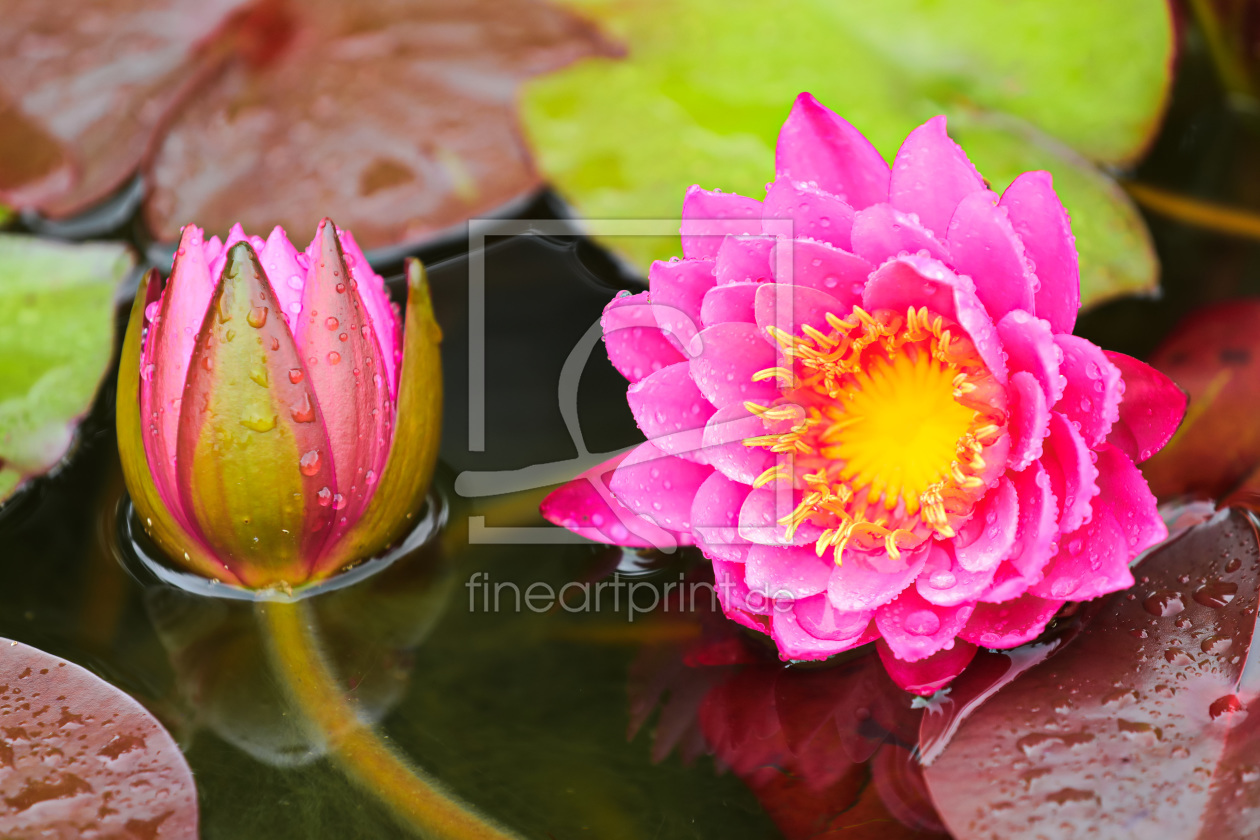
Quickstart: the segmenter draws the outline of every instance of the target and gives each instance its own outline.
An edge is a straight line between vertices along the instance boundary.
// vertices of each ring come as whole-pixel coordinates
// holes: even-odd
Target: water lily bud
[[[278,226],[265,242],[234,227],[225,243],[190,225],[184,229],[169,281],[161,291],[154,272],[140,285],[124,345],[119,378],[118,437],[127,486],[144,530],[174,561],[204,576],[250,587],[308,584],[379,552],[403,536],[424,500],[436,461],[441,411],[440,338],[421,265],[412,259],[408,266],[409,293],[405,331],[380,276],[373,272],[351,235],[325,218],[305,252],[298,252]]]

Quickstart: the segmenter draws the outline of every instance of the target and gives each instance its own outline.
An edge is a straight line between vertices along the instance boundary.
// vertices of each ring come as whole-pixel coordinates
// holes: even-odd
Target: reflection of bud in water
[[[255,602],[200,596],[166,586],[155,586],[146,593],[146,606],[174,668],[179,689],[198,723],[263,763],[278,766],[297,766],[316,759],[326,751],[323,739],[295,705],[273,671]],[[413,649],[422,643],[440,618],[453,586],[451,567],[433,542],[354,585],[313,596],[305,600],[324,646],[324,652],[363,723],[377,723],[402,699],[410,679]]]
[[[225,243],[204,239],[196,226],[185,227],[170,280],[159,296],[155,281],[141,285],[119,368],[118,437],[127,485],[144,529],[172,560],[203,576],[254,588],[317,581],[383,550],[405,533],[423,501],[436,459],[441,406],[440,337],[419,262],[409,265],[409,299],[404,332],[381,277],[372,270],[351,235],[324,219],[308,249],[298,253],[279,227],[264,241],[235,227]]]

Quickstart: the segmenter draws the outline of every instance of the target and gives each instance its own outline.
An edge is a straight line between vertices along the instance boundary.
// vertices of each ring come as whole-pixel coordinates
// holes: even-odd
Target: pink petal
[[[880,640],[875,644],[881,661],[892,680],[903,690],[923,696],[928,696],[945,687],[969,665],[977,650],[974,645],[961,641],[956,641],[953,646],[914,662],[909,662],[897,657],[887,642]]]
[[[944,239],[956,207],[969,194],[986,189],[984,182],[961,148],[947,136],[945,116],[936,116],[911,132],[901,146],[893,163],[889,191],[889,202],[898,209],[918,215],[921,224],[939,239]]]
[[[925,566],[916,579],[916,589],[924,599],[938,606],[953,606],[974,601],[989,587],[994,577],[995,567],[972,573],[961,566],[947,547],[934,543],[929,552]]]
[[[998,335],[1008,356],[1009,371],[1026,371],[1035,377],[1045,393],[1047,404],[1052,408],[1062,396],[1067,381],[1059,370],[1060,351],[1054,341],[1054,335],[1047,321],[1036,318],[1022,310],[1014,310],[1005,315],[997,324]]]
[[[912,584],[925,565],[928,553],[926,545],[911,553],[903,552],[900,559],[895,561],[885,556],[877,556],[847,549],[842,556],[842,561],[831,570],[827,590],[831,605],[840,612],[856,612],[872,610],[891,601]]]
[[[177,521],[191,533],[197,533],[180,501],[176,475],[176,455],[180,409],[192,353],[219,278],[210,275],[202,245],[202,230],[190,224],[184,228],[172,271],[160,301],[157,320],[144,343],[141,362],[140,411],[145,428],[144,441],[146,455],[158,492]]]
[[[873,628],[871,624],[874,614],[873,610],[854,612],[840,612],[833,607],[824,592],[817,595],[795,600],[792,607],[796,619],[803,630],[815,638],[836,641],[859,639],[861,644],[873,638]]]
[[[832,564],[830,560],[818,557],[812,545],[796,546],[753,545],[749,550],[745,567],[745,579],[750,591],[760,593],[766,598],[789,601],[818,594],[826,590]]]
[[[222,247],[212,259],[209,264],[210,276],[217,282],[221,275],[226,262],[227,256],[232,247],[239,242],[252,240],[245,233],[240,223],[236,223],[230,229],[227,238]],[[255,248],[256,252],[262,248]]]
[[[1048,430],[1050,412],[1046,404],[1046,397],[1039,383],[1028,373],[1021,371],[1011,374],[1008,388],[1009,410],[1008,428],[1011,437],[1010,468],[1017,471],[1022,470],[1042,456],[1043,442]]]
[[[1031,261],[1040,285],[1035,294],[1035,315],[1048,321],[1055,333],[1072,333],[1080,303],[1080,282],[1076,248],[1069,218],[1053,189],[1051,176],[1045,172],[1025,172],[1015,179],[1003,194],[999,205],[1006,210],[1011,225],[1024,244],[1027,258]]]
[[[373,331],[379,341],[384,362],[384,374],[389,385],[390,399],[396,399],[398,388],[398,368],[401,363],[402,345],[402,326],[397,309],[391,301],[384,279],[372,269],[366,257],[349,230],[338,230],[338,236],[345,255],[345,260],[363,304]],[[273,280],[273,287],[279,284],[281,280]]]
[[[850,649],[860,646],[870,640],[865,633],[861,632],[851,637],[837,640],[826,639],[815,636],[806,629],[792,609],[784,609],[778,604],[771,613],[771,635],[774,639],[781,657],[786,660],[805,661],[821,660]],[[869,616],[862,628],[870,625]],[[813,596],[824,600],[826,596]]]
[[[1106,356],[1120,371],[1124,387],[1118,420],[1111,430],[1108,442],[1118,447],[1136,463],[1146,460],[1161,449],[1173,436],[1185,415],[1188,397],[1170,378],[1154,368],[1127,355],[1104,351]]]
[[[775,245],[774,260],[777,281],[791,285],[812,287],[835,297],[848,307],[845,314],[860,302],[862,291],[873,268],[866,260],[822,242],[807,240],[781,240]]]
[[[997,649],[1009,649],[1032,641],[1044,631],[1045,627],[1062,606],[1063,601],[1044,599],[1028,593],[1015,599],[999,604],[978,603],[967,624],[959,634],[959,638],[983,647]]]
[[[1009,555],[1015,541],[1019,513],[1016,490],[1008,478],[1004,478],[978,503],[971,519],[961,527],[954,541],[954,552],[959,565],[964,569],[971,572],[992,571]]]
[[[280,226],[275,226],[258,256],[271,285],[285,320],[292,328],[301,309],[302,290],[305,284],[307,270],[298,260],[299,253]]]
[[[636,548],[653,548],[671,551],[677,544],[688,544],[686,536],[662,529],[632,511],[614,497],[608,487],[607,480],[628,453],[623,453],[584,472],[548,495],[540,506],[540,511],[545,519],[593,541]]]
[[[834,296],[807,286],[795,286],[778,282],[764,285],[757,291],[755,301],[755,312],[757,324],[766,339],[775,347],[779,346],[769,330],[772,326],[789,335],[801,336],[806,325],[812,327],[825,335],[834,332],[834,328],[828,323],[826,316],[831,314],[843,319],[852,311],[852,304],[846,304]]]
[[[690,365],[684,361],[661,369],[630,385],[627,392],[629,406],[637,424],[649,440],[665,453],[704,464],[702,449],[705,424],[715,411],[714,407],[705,399],[690,377]]]
[[[950,257],[946,247],[918,222],[917,217],[901,211],[886,203],[880,203],[862,210],[855,216],[852,232],[852,251],[877,266],[898,253],[917,253],[926,251],[927,255],[946,263],[950,263]]]
[[[688,349],[680,336],[689,338],[701,330],[700,312],[704,294],[715,285],[714,264],[711,260],[655,261],[649,271],[649,296],[656,322],[672,345],[685,355]]]
[[[959,204],[950,222],[947,245],[952,256],[954,269],[972,278],[978,296],[996,322],[1014,309],[1032,313],[1036,277],[1026,264],[1023,244],[1014,231],[1004,209],[997,207],[997,194],[987,191],[969,193]]]
[[[775,351],[764,339],[760,330],[755,324],[728,322],[705,328],[700,334],[703,350],[690,361],[692,378],[704,396],[717,407],[748,401],[769,401],[779,396],[779,389],[775,379],[753,382],[753,375],[763,370],[774,367],[777,363]]]
[[[743,440],[767,434],[765,424],[760,418],[749,413],[742,403],[732,403],[717,411],[709,419],[703,432],[704,460],[730,479],[749,485],[775,462],[775,454],[762,446],[745,446]]]
[[[1096,516],[1099,510],[1111,511],[1124,532],[1130,558],[1167,539],[1168,531],[1157,509],[1156,500],[1141,472],[1123,452],[1112,446],[1104,444],[1097,451],[1098,484],[1100,492],[1093,504]]]
[[[746,282],[719,285],[707,292],[703,300],[701,310],[701,322],[706,327],[726,322],[740,322],[755,323],[755,297],[757,289],[764,284],[759,282]]]
[[[739,515],[739,528],[741,536],[753,543],[776,546],[788,545],[799,546],[812,545],[822,533],[823,528],[806,521],[794,531],[791,538],[787,537],[787,528],[778,521],[793,511],[800,502],[800,493],[780,484],[772,484],[764,487],[751,490],[744,502]]]
[[[815,182],[819,188],[842,198],[852,207],[858,210],[888,198],[889,167],[880,154],[863,135],[847,122],[819,103],[811,94],[802,93],[797,98],[789,115],[780,132],[776,147],[776,174],[795,181]]]
[[[1074,531],[1090,519],[1093,499],[1099,492],[1096,481],[1099,474],[1088,449],[1076,428],[1059,412],[1053,412],[1051,417],[1045,455],[1041,461],[1051,481],[1051,487],[1060,504],[1059,530],[1065,533]]]
[[[763,232],[776,233],[779,225],[765,225],[766,220],[781,222],[789,219],[792,223],[790,234],[791,238],[806,238],[825,242],[845,250],[850,250],[850,233],[853,225],[854,211],[845,201],[834,195],[787,180],[777,180],[769,186],[763,209]]]
[[[636,382],[648,375],[667,366],[685,361],[685,357],[669,341],[657,325],[656,317],[647,291],[632,295],[618,295],[606,305],[601,320],[606,350],[613,366],[630,382]]]
[[[729,236],[723,240],[716,257],[715,264],[716,281],[718,285],[753,282],[759,283],[768,282],[773,279],[773,271],[771,261],[774,239],[766,236]]]
[[[955,274],[939,261],[928,257],[908,255],[889,260],[872,274],[863,294],[863,305],[869,312],[885,308],[902,314],[910,307],[923,307],[958,322],[973,342],[980,357],[999,384],[1007,384],[1006,364],[995,326],[977,297],[970,278]]]
[[[609,482],[609,486],[616,498],[636,513],[646,517],[662,528],[683,533],[690,533],[690,515],[693,502],[699,486],[713,471],[710,467],[665,454],[651,442],[645,442],[630,452],[617,469]]]
[[[703,259],[716,257],[723,237],[730,234],[750,234],[759,233],[761,228],[762,204],[757,200],[731,193],[704,190],[697,186],[693,186],[687,191],[682,210],[681,236],[683,255],[689,259]]]
[[[1062,399],[1054,408],[1063,414],[1078,427],[1087,445],[1093,450],[1103,442],[1119,417],[1119,406],[1123,390],[1119,370],[1098,347],[1087,340],[1073,335],[1056,335],[1055,342],[1063,352],[1061,371],[1067,380]]]
[[[717,560],[713,560],[712,564],[715,578],[715,588],[724,613],[729,618],[747,627],[764,633],[768,632],[767,621],[757,616],[769,615],[773,605],[759,594],[754,595],[747,586],[744,580],[745,565]]]
[[[749,543],[738,535],[738,512],[749,491],[749,486],[731,481],[719,473],[714,472],[698,488],[692,504],[691,515],[692,533],[696,544],[708,558],[741,563],[746,561]]]
[[[1088,524],[1061,538],[1059,551],[1049,564],[1043,579],[1029,589],[1030,593],[1039,597],[1057,600],[1085,600],[1129,587],[1135,583],[1128,566],[1129,555],[1124,534],[1112,511],[1108,509],[1096,511]]]
[[[896,657],[907,662],[920,661],[936,653],[953,647],[955,637],[968,620],[973,610],[970,604],[953,607],[940,607],[927,601],[912,587],[903,592],[893,601],[876,609],[875,622],[884,641]]]
[[[1060,533],[1056,526],[1058,507],[1045,470],[1038,461],[1022,472],[1008,474],[1017,493],[1020,512],[1015,543],[1006,561],[999,567],[992,586],[982,597],[985,601],[997,603],[1016,598],[1042,578],[1046,565],[1056,550],[1056,542]]]

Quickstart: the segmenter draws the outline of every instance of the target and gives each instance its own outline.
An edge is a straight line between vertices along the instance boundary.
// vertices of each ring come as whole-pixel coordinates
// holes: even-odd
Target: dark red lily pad
[[[1091,835],[1110,838],[1252,838],[1260,833],[1260,664],[1253,642],[1260,572],[1260,549],[1251,513],[1233,509],[1192,527],[1148,556],[1137,569],[1138,585],[1104,601],[1072,637],[978,659],[923,721],[921,744],[929,793],[951,833],[958,839]]]
[[[1260,464],[1260,388],[1260,300],[1237,300],[1201,309],[1185,319],[1148,360],[1171,378],[1190,395],[1189,407],[1180,430],[1164,448],[1141,467],[1156,495],[1165,498],[1183,494],[1198,494],[1217,499],[1240,485]]]
[[[0,837],[13,838],[132,840],[184,840],[197,837],[198,815],[197,795],[191,772],[176,743],[156,719],[132,698],[79,666],[18,642],[0,640]]]

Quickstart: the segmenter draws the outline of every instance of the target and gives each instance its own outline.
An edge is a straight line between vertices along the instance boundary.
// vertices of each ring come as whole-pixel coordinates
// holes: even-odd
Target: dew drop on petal
[[[341,359],[341,357],[339,353],[335,351],[332,351],[327,354],[327,359],[330,365],[334,365],[338,364]]]
[[[911,634],[923,636],[929,636],[935,634],[940,628],[940,620],[937,614],[930,610],[918,610],[909,614],[905,620],[905,629]]]
[[[311,450],[302,455],[299,462],[300,471],[307,476],[314,476],[319,472],[321,464],[321,460],[317,450]]]

